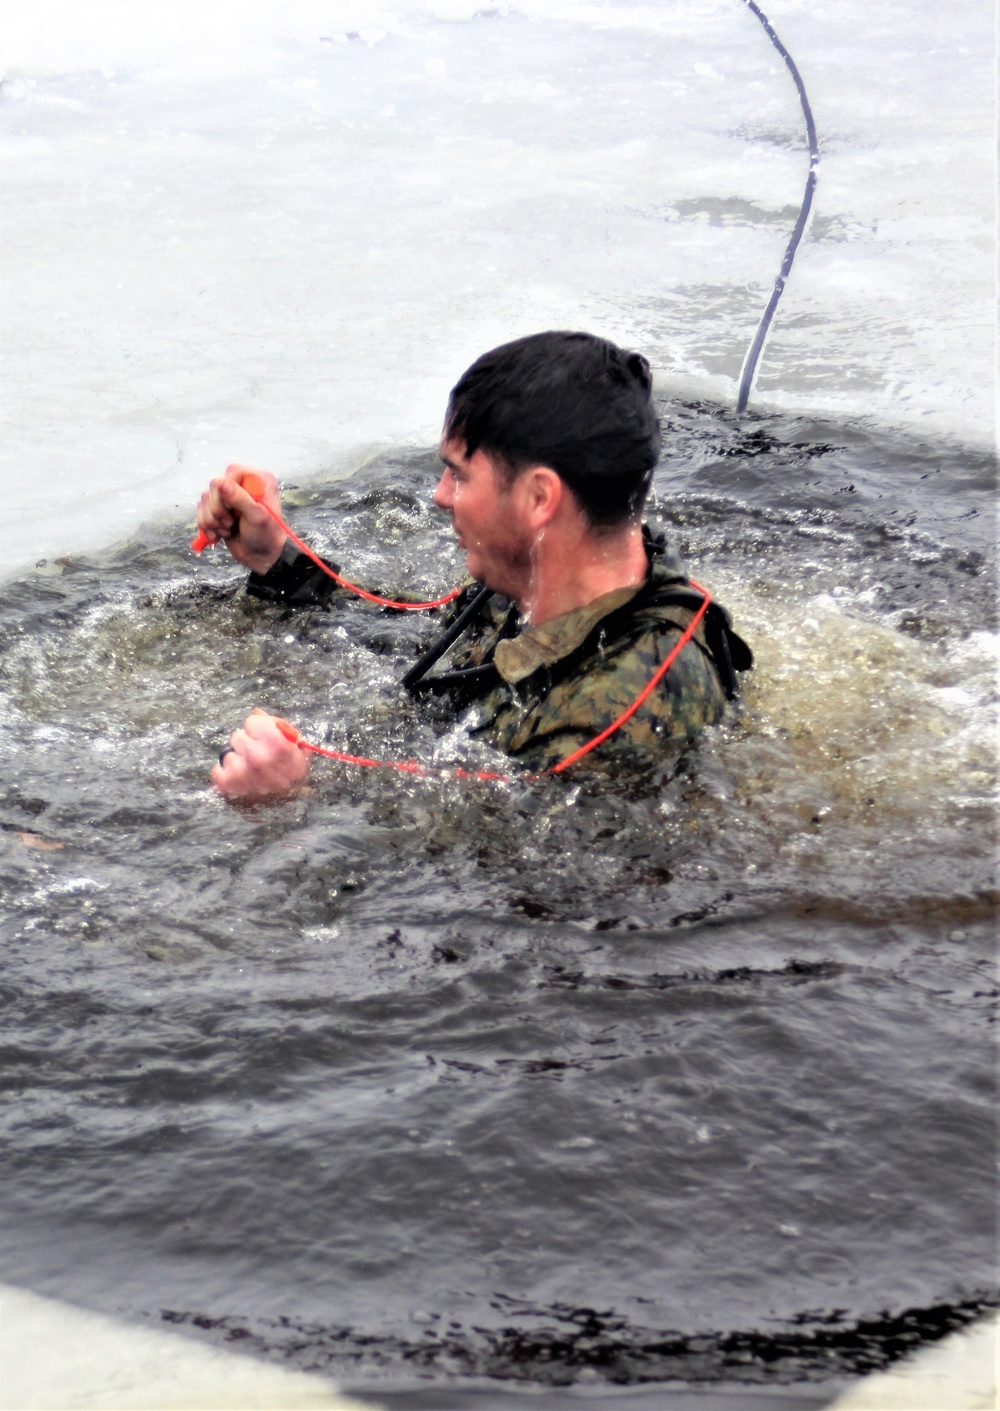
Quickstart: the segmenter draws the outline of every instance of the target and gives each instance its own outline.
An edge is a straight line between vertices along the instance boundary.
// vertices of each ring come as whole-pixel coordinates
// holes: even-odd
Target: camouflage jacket
[[[517,609],[497,594],[488,598],[456,642],[444,672],[410,671],[403,681],[414,693],[430,692],[447,697],[456,709],[468,709],[466,724],[471,732],[534,770],[550,768],[605,729],[633,703],[687,627],[701,602],[662,539],[646,532],[650,569],[644,585],[614,590],[584,607],[535,627],[521,627]],[[727,697],[736,695],[735,673],[752,665],[751,651],[730,628],[728,615],[714,603],[653,694],[598,752],[600,758],[645,755],[669,742],[690,739],[723,716]],[[251,575],[247,591],[264,599],[302,606],[327,603],[335,586],[303,556],[290,552],[266,575]],[[443,623],[447,631],[481,591],[479,584],[469,583]]]
[[[471,706],[466,722],[470,732],[536,770],[550,768],[611,725],[641,693],[691,621],[701,600],[662,541],[645,534],[651,569],[644,585],[614,590],[584,607],[537,626],[520,629],[517,611],[502,598],[493,598],[453,652],[448,671],[417,680],[410,689],[448,693],[457,706]],[[727,696],[736,695],[735,672],[753,664],[749,648],[730,630],[728,615],[714,604],[653,693],[599,751],[601,757],[646,754],[667,742],[690,739],[723,716]],[[453,616],[461,612],[478,586],[472,584],[454,606]]]

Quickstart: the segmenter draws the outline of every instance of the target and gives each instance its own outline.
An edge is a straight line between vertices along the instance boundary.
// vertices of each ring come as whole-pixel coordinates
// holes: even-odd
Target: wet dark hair
[[[553,331],[528,336],[486,352],[465,372],[450,394],[444,428],[445,439],[463,439],[468,457],[482,448],[509,484],[531,464],[552,467],[575,496],[590,526],[596,530],[617,528],[639,514],[649,490],[660,447],[660,427],[651,399],[652,380],[649,364],[640,354],[627,352],[611,342],[586,333]]]

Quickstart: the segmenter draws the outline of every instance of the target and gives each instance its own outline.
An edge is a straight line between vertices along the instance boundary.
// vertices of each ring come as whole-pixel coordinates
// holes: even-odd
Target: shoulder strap
[[[713,600],[706,611],[703,621],[705,644],[713,660],[727,698],[733,700],[738,694],[738,679],[736,673],[750,669],[753,665],[753,654],[748,644],[732,629],[730,616],[724,608]],[[625,606],[635,614],[647,609],[678,607],[694,612],[700,607],[703,600],[702,594],[688,585],[687,580],[672,580],[661,584],[649,584]]]
[[[491,658],[479,666],[447,670],[432,676],[428,675],[429,670],[464,633],[474,627],[485,611],[495,593],[484,585],[478,585],[477,590],[447,630],[403,677],[401,683],[412,695],[426,692],[451,695],[456,708],[462,708],[492,690],[502,679]],[[498,639],[514,635],[518,618],[517,610],[510,604],[498,632]]]
[[[684,578],[646,583],[630,601],[601,619],[577,648],[547,670],[550,686],[570,675],[604,640],[611,644],[635,638],[657,626],[656,609],[675,607],[695,613],[704,599]],[[489,590],[480,590],[447,631],[403,678],[402,683],[413,694],[428,691],[437,694],[451,693],[463,705],[490,692],[502,679],[492,659],[479,666],[442,672],[433,677],[426,675],[430,668],[471,624],[490,598]],[[728,700],[738,695],[737,673],[751,668],[754,656],[745,641],[731,629],[728,612],[713,601],[703,617],[704,644],[695,643],[711,657]]]
[[[479,585],[478,589],[462,609],[449,627],[405,674],[400,683],[407,691],[417,688],[430,669],[481,613],[493,595],[493,591],[484,585]]]
[[[426,692],[437,694],[451,694],[455,699],[456,707],[461,707],[486,694],[503,680],[493,660],[479,666],[449,670],[415,681],[408,689],[415,694]]]
[[[601,620],[581,646],[566,661],[570,670],[578,663],[581,655],[595,649],[602,636],[610,642],[639,636],[657,625],[656,610],[673,607],[696,613],[703,601],[703,594],[691,587],[685,578],[646,583],[628,603]],[[738,673],[753,666],[753,654],[747,643],[732,629],[728,612],[714,600],[710,603],[703,619],[704,646],[695,639],[697,645],[707,652],[713,661],[726,697],[732,701],[738,694]]]

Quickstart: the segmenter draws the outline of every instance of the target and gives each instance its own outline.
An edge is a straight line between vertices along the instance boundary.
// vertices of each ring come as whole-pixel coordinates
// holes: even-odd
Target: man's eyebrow
[[[455,461],[446,455],[440,454],[440,459],[445,466],[452,470],[461,470],[461,466]]]

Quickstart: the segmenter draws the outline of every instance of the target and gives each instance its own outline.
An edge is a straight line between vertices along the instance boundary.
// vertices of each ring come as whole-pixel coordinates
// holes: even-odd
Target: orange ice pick
[[[260,477],[251,473],[244,476],[240,486],[254,499],[258,501],[262,500],[266,492],[266,485]],[[199,554],[213,542],[200,530],[191,543],[191,548],[195,554]]]

